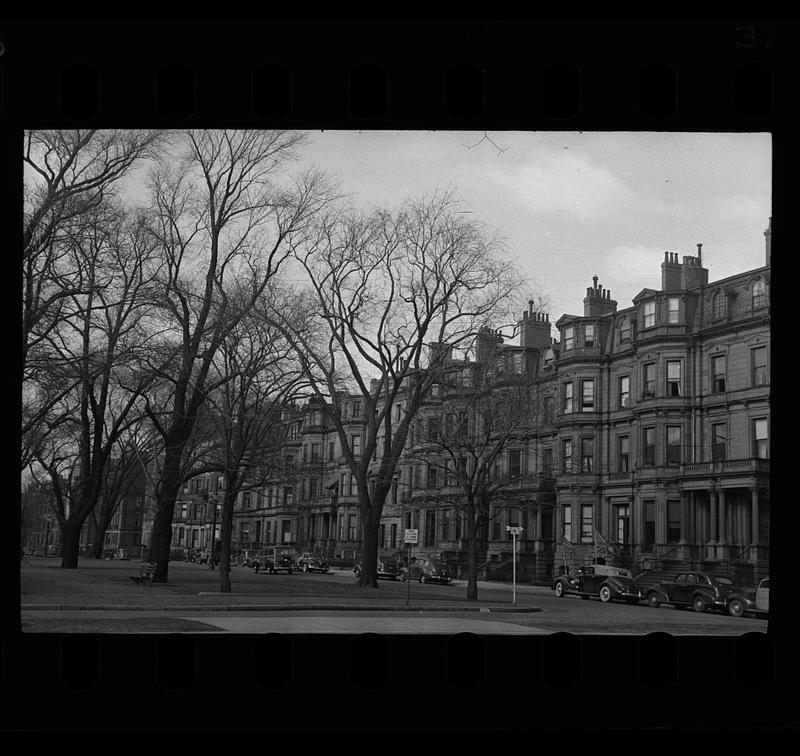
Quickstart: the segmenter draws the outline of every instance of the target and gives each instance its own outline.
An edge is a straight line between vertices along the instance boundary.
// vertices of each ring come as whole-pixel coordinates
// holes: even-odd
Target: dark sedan
[[[704,612],[709,609],[726,610],[730,594],[743,590],[736,587],[731,579],[725,576],[696,572],[678,573],[673,581],[661,582],[647,589],[646,598],[648,604],[653,607],[657,607],[663,603],[671,604],[678,608],[686,608],[691,607],[698,612]]]
[[[556,578],[552,586],[556,596],[577,595],[584,599],[595,597],[599,598],[603,603],[613,600],[623,600],[628,603],[637,604],[643,597],[641,589],[636,583],[630,570],[624,568],[598,564],[585,566],[578,569],[574,575],[570,574],[561,575]]]
[[[386,559],[382,560],[378,559],[377,566],[376,577],[379,579],[384,579],[397,580],[399,572],[398,566],[395,560],[391,559]],[[362,566],[360,562],[354,566],[354,575],[357,577],[361,576]]]

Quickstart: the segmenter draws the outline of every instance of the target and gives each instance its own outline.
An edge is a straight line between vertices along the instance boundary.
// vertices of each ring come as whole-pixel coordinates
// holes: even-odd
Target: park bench
[[[138,585],[151,585],[153,575],[155,571],[155,563],[149,563],[141,567],[138,575],[130,576],[131,580]]]

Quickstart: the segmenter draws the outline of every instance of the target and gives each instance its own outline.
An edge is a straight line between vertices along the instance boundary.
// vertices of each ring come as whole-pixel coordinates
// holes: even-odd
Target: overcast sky
[[[585,292],[595,274],[621,309],[630,306],[632,298],[645,287],[659,289],[664,251],[695,256],[699,242],[710,282],[765,265],[765,231],[771,212],[771,136],[766,133],[477,132],[312,131],[308,147],[302,149],[302,160],[335,175],[341,187],[357,206],[394,205],[405,199],[452,186],[464,209],[496,230],[506,240],[509,250],[551,302],[550,319],[553,323],[564,313],[582,315]]]

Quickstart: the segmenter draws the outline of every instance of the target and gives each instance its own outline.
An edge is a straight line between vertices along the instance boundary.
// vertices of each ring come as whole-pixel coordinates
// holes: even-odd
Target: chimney
[[[707,285],[708,281],[708,270],[703,268],[701,264],[701,257],[683,256],[683,264],[681,268],[681,289],[686,290],[696,288]],[[698,245],[698,252],[699,254],[702,245]]]
[[[452,346],[444,342],[432,342],[428,344],[428,354],[430,363],[439,362],[439,363],[452,361]]]
[[[494,352],[503,341],[502,336],[497,333],[488,327],[481,327],[476,338],[476,361],[479,363],[486,363],[491,359]]]
[[[677,258],[677,254],[665,251],[664,261],[661,266],[662,272],[662,282],[661,291],[673,291],[681,288],[681,268]]]
[[[520,346],[538,349],[546,348],[550,343],[550,339],[551,327],[548,314],[532,312],[532,302],[531,307],[528,313],[528,317],[523,319],[520,324]]]
[[[766,243],[766,265],[769,266],[771,265],[771,223],[772,219],[770,216],[768,228],[764,232]]]
[[[583,301],[584,307],[584,317],[601,317],[616,312],[616,308],[617,302],[611,299],[611,292],[598,285],[598,278],[595,274],[593,277],[593,286],[587,288],[587,294]]]

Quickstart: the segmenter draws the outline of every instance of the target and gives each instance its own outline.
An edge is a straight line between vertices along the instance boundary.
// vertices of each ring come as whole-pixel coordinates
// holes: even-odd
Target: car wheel
[[[555,595],[560,598],[564,596],[564,588],[563,583],[559,582],[555,584]]]
[[[650,593],[647,597],[647,601],[648,605],[654,608],[658,608],[661,603],[657,594],[655,593]]]
[[[692,601],[692,606],[694,610],[699,613],[705,612],[707,607],[705,599],[699,595],[694,597]]]
[[[729,602],[728,608],[729,614],[734,617],[742,617],[744,614],[744,607],[742,603],[739,599],[734,599]]]
[[[354,569],[354,574],[356,578],[360,577],[361,572],[360,568],[356,567]]]
[[[609,587],[604,585],[600,588],[599,597],[602,602],[606,603],[610,601],[612,597],[611,591]]]
[[[427,582],[427,578],[426,575],[422,574],[421,574],[419,578],[419,582],[421,583],[425,583]]]
[[[308,571],[309,573],[309,568],[307,564],[304,564],[303,567],[303,572],[307,573]]]

